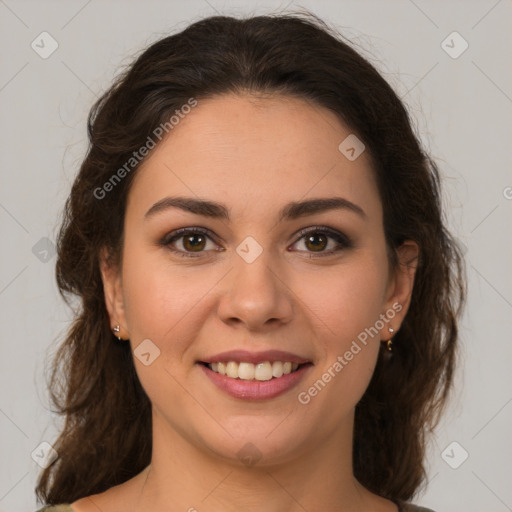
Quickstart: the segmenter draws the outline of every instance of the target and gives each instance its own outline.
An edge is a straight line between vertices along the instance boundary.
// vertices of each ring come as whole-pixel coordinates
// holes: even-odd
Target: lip
[[[310,363],[300,367],[294,372],[278,378],[274,378],[268,381],[248,381],[240,379],[234,379],[215,372],[203,364],[199,364],[207,377],[221,390],[233,397],[250,401],[266,400],[274,398],[290,390],[298,384],[313,365]],[[227,359],[220,359],[221,362]],[[219,355],[224,357],[224,353]],[[291,362],[299,362],[294,360]],[[232,361],[235,359],[228,359]]]
[[[311,361],[289,352],[275,350],[271,350],[256,352],[251,352],[243,350],[233,350],[217,354],[200,361],[206,363],[213,363],[234,361],[235,362],[247,362],[255,364],[268,361],[268,362],[272,363],[276,361],[289,362],[300,364],[304,364]]]

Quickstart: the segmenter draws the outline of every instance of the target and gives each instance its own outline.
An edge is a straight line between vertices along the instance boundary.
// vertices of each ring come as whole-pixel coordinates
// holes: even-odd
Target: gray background
[[[66,329],[71,315],[58,296],[54,279],[55,256],[53,249],[60,211],[86,147],[85,117],[96,96],[107,88],[117,72],[147,44],[202,17],[217,13],[234,15],[266,13],[276,9],[306,7],[333,24],[362,47],[407,104],[426,147],[434,154],[443,171],[448,222],[466,252],[469,277],[469,302],[461,329],[464,367],[457,375],[457,391],[429,449],[429,488],[417,501],[440,512],[512,511],[510,423],[512,418],[511,353],[511,239],[512,177],[510,173],[512,1],[331,1],[275,2],[203,0],[130,2],[89,0],[60,2],[0,0],[0,133],[1,139],[0,224],[1,228],[0,321],[1,348],[0,407],[0,511],[16,512],[37,509],[33,489],[40,468],[30,456],[43,440],[52,444],[62,423],[50,412],[44,377],[45,366]],[[58,42],[58,49],[45,60],[31,48],[32,41],[48,50],[51,42],[38,36],[45,30]],[[442,43],[455,30],[470,44],[465,52],[453,58],[464,46],[458,35]]]

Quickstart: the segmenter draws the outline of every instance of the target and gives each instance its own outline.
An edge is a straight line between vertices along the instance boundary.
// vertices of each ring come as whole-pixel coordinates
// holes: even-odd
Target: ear
[[[126,321],[123,294],[121,274],[120,268],[116,265],[112,264],[107,250],[103,248],[100,253],[100,269],[103,283],[105,303],[110,319],[110,326],[112,331],[115,326],[119,325],[120,331],[114,335],[122,339],[129,339],[129,334]]]
[[[381,340],[389,340],[393,335],[389,328],[391,327],[396,334],[401,325],[409,308],[411,300],[415,276],[418,262],[419,248],[415,241],[406,240],[401,246],[396,249],[398,264],[396,268],[392,270],[387,290],[384,315],[389,319],[385,326],[381,330]]]

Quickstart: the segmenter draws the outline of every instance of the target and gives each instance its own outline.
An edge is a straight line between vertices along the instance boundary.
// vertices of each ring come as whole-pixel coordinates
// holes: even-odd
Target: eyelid
[[[194,234],[202,234],[208,237],[218,245],[218,237],[211,231],[209,229],[196,226],[191,226],[184,228],[180,228],[164,235],[158,244],[166,246],[172,242],[181,238],[187,234],[191,233]]]
[[[312,232],[320,232],[344,239],[348,243],[350,242],[350,238],[342,232],[334,228],[324,225],[314,225],[306,228],[301,229],[295,233],[294,237],[298,237],[300,238]]]

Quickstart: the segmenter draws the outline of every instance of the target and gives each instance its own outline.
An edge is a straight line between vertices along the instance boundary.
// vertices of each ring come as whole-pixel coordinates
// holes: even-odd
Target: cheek
[[[336,404],[336,421],[360,400],[370,381],[374,370],[380,346],[380,333],[376,325],[382,310],[387,275],[385,266],[379,259],[354,259],[350,264],[337,266],[336,270],[307,277],[302,282],[302,291],[307,310],[312,312],[311,318],[318,326],[317,333],[317,346],[320,350],[319,366],[307,386],[314,386],[302,390],[310,397],[323,395],[315,404],[320,407],[327,402]]]
[[[158,352],[158,356],[147,367],[135,358],[136,370],[141,384],[155,406],[162,410],[166,403],[183,403],[183,389],[173,377],[177,378],[179,383],[183,378],[183,357],[190,345],[189,340],[197,337],[202,325],[201,316],[204,306],[201,300],[214,283],[214,279],[203,275],[204,279],[199,280],[191,277],[190,267],[181,269],[167,260],[158,249],[154,252],[131,246],[127,243],[125,247],[125,256],[123,260],[123,290],[125,301],[125,313],[132,349],[137,357],[137,348],[142,341],[149,339],[158,349],[150,347],[151,357]]]
[[[187,318],[196,317],[201,311],[201,300],[205,294],[214,284],[214,276],[207,275],[203,272],[200,280],[194,278],[194,269],[185,267],[180,268],[162,256],[161,249],[156,249],[153,253],[126,246],[125,251],[126,256],[123,262],[123,289],[125,300],[125,306],[126,318],[130,334],[135,341],[147,338],[154,340],[157,345],[172,336],[176,337]],[[177,347],[180,340],[176,340]]]
[[[331,340],[330,348],[343,348],[345,342],[357,337],[359,333],[374,325],[382,310],[387,275],[385,266],[379,260],[371,258],[355,257],[351,261],[328,270],[302,275],[295,285],[296,289],[301,290],[301,300],[312,314],[312,318],[317,318],[320,325]]]

